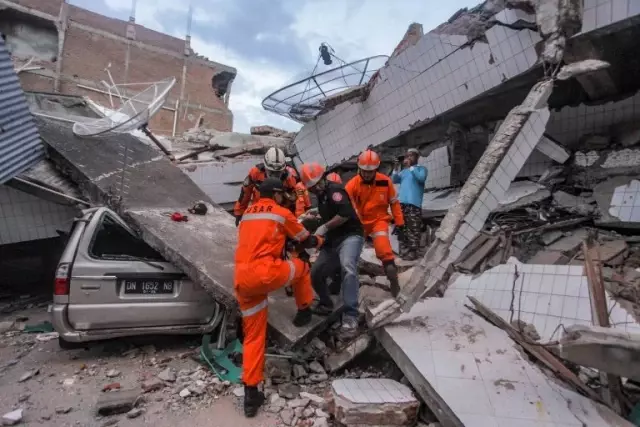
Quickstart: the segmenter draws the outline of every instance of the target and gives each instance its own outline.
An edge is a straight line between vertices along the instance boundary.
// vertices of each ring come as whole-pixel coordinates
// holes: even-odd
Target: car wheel
[[[60,348],[64,350],[70,350],[83,348],[87,347],[85,343],[81,343],[71,342],[65,340],[61,337],[58,338],[59,346]]]

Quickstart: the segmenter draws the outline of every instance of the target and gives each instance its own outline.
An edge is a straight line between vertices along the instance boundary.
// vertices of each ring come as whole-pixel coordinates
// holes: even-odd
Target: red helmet
[[[325,168],[316,162],[302,164],[301,170],[301,180],[305,187],[308,189],[316,185],[320,180],[323,176],[325,172]]]
[[[327,180],[340,184],[342,184],[342,180],[339,174],[332,172],[333,173],[329,173],[326,177]]]
[[[380,158],[378,154],[371,150],[366,150],[359,155],[357,165],[361,170],[370,171],[374,171],[378,169],[381,163]]]

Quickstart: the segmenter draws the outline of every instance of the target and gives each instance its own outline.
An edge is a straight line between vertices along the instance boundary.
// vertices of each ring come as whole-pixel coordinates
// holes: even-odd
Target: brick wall
[[[127,66],[127,22],[106,17],[68,4],[68,23],[64,36],[64,46],[61,58],[60,92],[86,96],[107,107],[111,107],[107,97],[99,93],[77,87],[79,83],[105,90],[100,80],[108,80],[105,69],[110,63],[110,71],[116,83],[141,83],[159,81],[169,77],[176,77],[176,82],[165,105],[173,109],[181,94],[185,41],[143,27],[135,23],[135,42],[131,43]],[[181,132],[193,126],[198,117],[203,114],[208,125],[222,131],[232,131],[232,116],[229,110],[215,94],[211,85],[212,75],[223,70],[194,59],[187,62],[187,75],[184,96],[178,116],[177,132]],[[21,73],[20,78],[24,89],[32,91],[54,91],[54,77],[56,64],[44,64],[47,72]],[[18,5],[30,7],[57,17],[60,10],[61,0],[14,0]],[[151,130],[164,134],[170,134],[173,128],[174,112],[162,109],[150,123]]]
[[[58,16],[63,0],[12,0],[13,2],[25,7],[31,8],[48,14]]]

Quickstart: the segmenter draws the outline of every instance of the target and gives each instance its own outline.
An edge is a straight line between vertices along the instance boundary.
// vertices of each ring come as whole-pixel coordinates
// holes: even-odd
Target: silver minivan
[[[148,245],[114,212],[106,207],[84,210],[81,218],[76,219],[56,271],[53,302],[50,309],[53,327],[59,334],[61,348],[74,347],[76,343],[120,337],[151,334],[198,334],[209,333],[220,324],[222,317],[221,307],[204,289],[190,280],[179,270]]]

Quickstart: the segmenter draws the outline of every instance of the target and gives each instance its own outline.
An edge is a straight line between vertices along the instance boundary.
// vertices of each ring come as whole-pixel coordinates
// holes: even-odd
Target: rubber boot
[[[307,325],[311,322],[313,313],[310,307],[298,310],[292,322],[294,326],[298,327],[302,327]]]
[[[244,413],[247,418],[251,418],[256,416],[259,408],[261,407],[265,400],[265,395],[255,386],[250,386],[244,385]]]
[[[400,288],[398,276],[398,271],[394,261],[389,262],[384,265],[385,273],[390,283],[391,293],[394,298],[397,297],[400,292]]]

